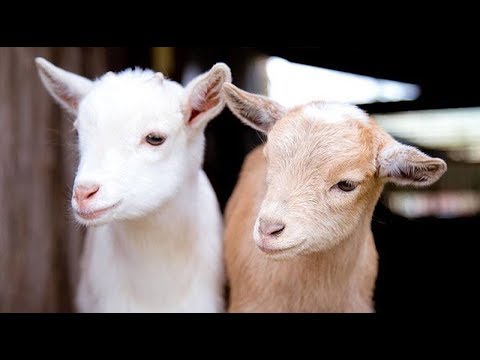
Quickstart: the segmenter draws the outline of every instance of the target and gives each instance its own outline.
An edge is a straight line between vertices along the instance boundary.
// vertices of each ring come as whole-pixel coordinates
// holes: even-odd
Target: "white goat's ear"
[[[55,66],[43,58],[37,57],[35,61],[39,75],[45,87],[54,99],[68,111],[73,114],[77,113],[79,104],[81,100],[91,89],[92,85],[92,81],[83,77],[67,71]]]
[[[392,141],[381,150],[378,157],[379,171],[379,176],[398,185],[428,186],[436,182],[447,170],[447,165],[443,159],[430,157],[419,150],[411,146],[401,144],[396,141]]]
[[[184,111],[187,120],[187,124],[192,127],[198,128],[206,124],[223,110],[225,103],[221,95],[222,84],[231,82],[231,72],[229,67],[223,63],[216,63],[209,71],[198,76],[189,83],[186,88],[186,96],[184,104]]]
[[[267,133],[272,127],[276,121],[283,117],[286,112],[284,107],[272,100],[271,100],[264,96],[250,93],[240,89],[232,84],[224,84],[223,89],[223,93],[228,107],[243,123],[257,130]]]

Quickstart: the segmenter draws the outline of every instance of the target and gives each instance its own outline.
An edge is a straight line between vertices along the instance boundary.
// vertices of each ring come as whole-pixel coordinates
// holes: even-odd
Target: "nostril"
[[[285,228],[286,227],[282,224],[274,224],[276,225],[275,228],[271,230],[270,235],[278,235],[283,232],[283,231]]]
[[[279,222],[275,222],[260,220],[260,232],[265,236],[277,236],[281,234],[284,230],[285,228],[285,224]]]
[[[99,190],[99,188],[97,185],[94,189],[93,187],[89,193],[88,193],[86,198],[88,199],[95,195]]]
[[[85,201],[85,200],[93,198],[95,194],[99,191],[100,187],[97,185],[88,185],[90,186],[83,185],[79,185],[74,188],[74,198],[78,201]]]

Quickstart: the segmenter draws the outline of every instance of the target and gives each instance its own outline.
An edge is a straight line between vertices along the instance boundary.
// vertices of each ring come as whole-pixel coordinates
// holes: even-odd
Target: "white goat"
[[[82,261],[81,277],[76,300],[77,310],[84,312],[224,312],[223,288],[224,284],[224,269],[222,261],[222,219],[216,196],[202,168],[205,138],[204,130],[208,122],[222,111],[224,104],[220,94],[223,83],[231,81],[230,69],[223,63],[215,64],[210,71],[193,79],[186,88],[150,70],[126,70],[117,74],[110,72],[93,81],[56,67],[44,59],[37,57],[36,62],[41,80],[54,99],[76,118],[74,125],[78,132],[80,159],[74,185],[72,204],[76,220],[88,227]]]

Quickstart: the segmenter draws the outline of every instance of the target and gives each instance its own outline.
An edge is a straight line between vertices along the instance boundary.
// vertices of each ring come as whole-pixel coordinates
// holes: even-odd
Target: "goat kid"
[[[223,290],[224,274],[222,259],[222,220],[216,196],[202,168],[205,138],[204,130],[208,122],[220,113],[225,106],[220,94],[223,83],[231,81],[230,69],[223,63],[215,64],[210,71],[195,78],[185,87],[150,70],[128,70],[118,73],[110,72],[93,81],[57,67],[42,58],[37,58],[36,63],[41,80],[52,97],[75,118],[74,125],[78,133],[78,145],[80,156],[71,203],[76,221],[88,227],[81,265],[81,277],[76,300],[78,310],[84,312],[219,312],[224,310]]]
[[[265,97],[248,93],[230,84],[225,84],[223,93],[229,108],[242,122],[269,135],[266,144],[252,151],[245,160],[238,182],[227,205],[225,216],[225,254],[227,275],[230,285],[230,312],[371,312],[375,310],[372,299],[377,273],[377,253],[371,228],[372,215],[385,183],[392,182],[398,185],[427,186],[437,181],[447,169],[446,163],[438,158],[433,158],[412,147],[399,143],[382,129],[364,112],[355,106],[317,101],[288,109]]]

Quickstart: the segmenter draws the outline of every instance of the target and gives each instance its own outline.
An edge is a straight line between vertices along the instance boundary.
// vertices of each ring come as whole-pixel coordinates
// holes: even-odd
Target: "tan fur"
[[[362,220],[361,228],[355,236],[328,251],[311,253],[284,261],[270,259],[257,248],[252,238],[252,230],[266,191],[265,179],[267,166],[262,146],[251,152],[245,162],[237,185],[227,206],[225,218],[225,244],[227,271],[231,287],[229,312],[331,312],[354,311],[367,312],[373,310],[372,295],[377,272],[377,254],[369,226],[371,215],[366,214],[369,219]],[[300,166],[291,170],[295,176],[304,177],[308,181],[308,172]],[[364,198],[375,199],[379,191],[378,186],[367,193]],[[341,172],[344,166],[335,171]],[[303,158],[304,153],[296,155]],[[300,214],[305,211],[299,208]],[[360,166],[366,166],[360,162]]]
[[[227,205],[225,216],[225,258],[230,287],[229,312],[374,312],[373,294],[377,273],[377,254],[371,229],[371,220],[374,208],[384,186],[384,179],[379,177],[379,152],[396,142],[370,119],[342,118],[338,121],[307,118],[302,106],[291,109],[268,126],[268,142],[252,151],[246,158],[236,187]],[[258,231],[258,218],[285,223],[285,228],[280,236],[262,237]],[[345,179],[359,181],[357,189],[349,194],[336,189],[335,184]],[[242,110],[252,103],[254,108],[256,99],[242,92],[234,105],[227,96],[229,108],[241,102]],[[260,245],[280,252],[268,255],[259,249]],[[433,159],[439,168],[443,168],[443,160]],[[312,103],[304,106],[324,107],[323,103]],[[243,121],[248,123],[248,115]]]

